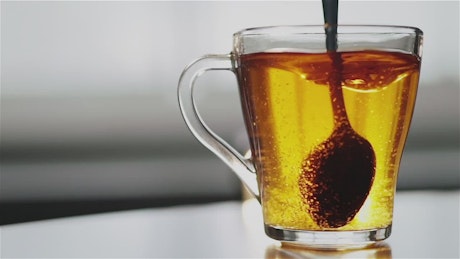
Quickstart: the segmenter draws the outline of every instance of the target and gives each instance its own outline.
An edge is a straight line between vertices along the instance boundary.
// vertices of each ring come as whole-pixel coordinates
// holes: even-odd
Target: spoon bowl
[[[357,134],[349,127],[336,129],[327,140],[318,145],[314,151],[305,159],[302,165],[302,174],[299,180],[299,185],[303,199],[308,205],[310,215],[319,226],[326,228],[336,228],[344,225],[351,221],[362,206],[366,199],[373,182],[375,167],[375,155],[371,145],[368,141]]]

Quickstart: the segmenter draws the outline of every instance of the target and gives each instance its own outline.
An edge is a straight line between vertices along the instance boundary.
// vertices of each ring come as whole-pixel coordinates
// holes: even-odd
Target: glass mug
[[[360,26],[342,25],[338,27],[337,51],[326,51],[324,26],[287,26],[252,28],[233,34],[233,50],[230,54],[205,56],[186,67],[179,80],[178,93],[180,108],[186,123],[196,138],[229,166],[261,203],[266,234],[273,239],[294,244],[323,248],[362,247],[387,238],[391,232],[394,198],[398,171],[413,112],[417,92],[422,52],[422,31],[412,27],[364,25]],[[251,149],[251,157],[244,157],[209,129],[200,117],[194,102],[193,91],[197,77],[209,70],[225,70],[233,72],[237,77],[243,115]]]

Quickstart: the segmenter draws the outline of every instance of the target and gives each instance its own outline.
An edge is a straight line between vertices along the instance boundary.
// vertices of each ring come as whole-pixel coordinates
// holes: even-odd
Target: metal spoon
[[[299,186],[304,201],[308,206],[308,211],[316,223],[322,228],[335,228],[343,226],[353,219],[365,201],[372,185],[375,173],[375,153],[370,143],[353,130],[348,118],[342,91],[342,61],[341,54],[337,51],[337,26],[338,0],[323,0],[323,9],[324,13],[327,51],[332,61],[332,70],[329,76],[329,88],[334,120],[334,130],[329,138],[317,146],[313,152],[302,163],[302,173],[299,179]]]

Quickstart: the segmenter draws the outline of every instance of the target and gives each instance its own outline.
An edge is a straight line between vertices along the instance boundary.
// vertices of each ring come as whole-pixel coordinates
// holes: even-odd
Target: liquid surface
[[[242,104],[245,111],[252,152],[260,184],[265,223],[286,228],[315,230],[334,229],[350,230],[385,227],[391,224],[393,200],[396,177],[403,148],[410,124],[417,89],[419,70],[419,59],[408,54],[376,51],[341,52],[343,62],[341,82],[345,106],[351,126],[358,134],[367,140],[375,151],[375,176],[368,194],[364,198],[363,206],[358,206],[352,217],[340,224],[320,224],[312,215],[315,210],[313,203],[304,202],[309,191],[304,192],[299,180],[305,172],[305,158],[311,154],[334,133],[334,115],[329,88],[329,75],[332,70],[332,63],[326,53],[315,54],[305,53],[280,53],[272,52],[248,54],[240,57],[238,61],[238,74],[241,88]],[[316,184],[322,185],[323,190],[331,190],[339,188],[323,178],[314,176],[316,170],[309,170]],[[337,182],[348,181],[347,186],[359,185],[359,181],[345,178]],[[313,194],[317,199],[328,206],[327,196]],[[339,172],[341,161],[333,163]],[[340,213],[343,209],[338,210],[327,213]],[[340,206],[347,207],[346,203]]]

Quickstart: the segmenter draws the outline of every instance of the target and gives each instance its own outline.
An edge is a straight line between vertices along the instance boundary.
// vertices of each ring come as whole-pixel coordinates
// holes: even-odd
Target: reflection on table
[[[345,250],[340,250],[336,251],[332,250],[318,250],[304,249],[297,247],[288,246],[284,245],[272,245],[267,247],[265,254],[265,258],[270,259],[298,259],[303,258],[310,259],[318,259],[353,258],[372,258],[387,259],[392,258],[391,248],[386,242],[381,242],[369,247],[361,249]]]

